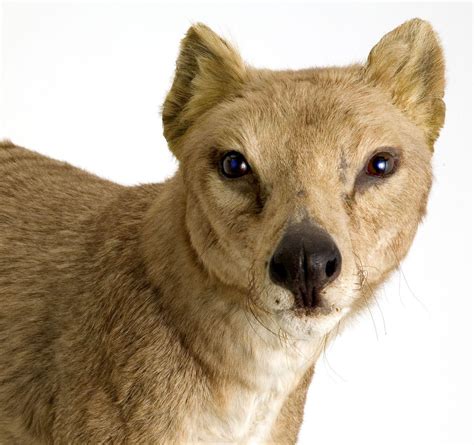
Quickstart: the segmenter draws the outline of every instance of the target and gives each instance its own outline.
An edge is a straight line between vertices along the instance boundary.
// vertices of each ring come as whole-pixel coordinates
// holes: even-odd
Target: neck
[[[270,429],[288,395],[295,389],[305,373],[318,357],[324,344],[323,339],[299,340],[284,338],[266,313],[254,314],[243,302],[248,297],[242,289],[236,289],[222,282],[213,274],[209,273],[192,244],[186,224],[186,197],[180,173],[162,186],[162,192],[147,213],[142,234],[142,247],[148,275],[159,291],[160,304],[170,329],[199,369],[207,394],[199,403],[200,408],[190,419],[189,442],[245,442],[252,443],[266,440]]]

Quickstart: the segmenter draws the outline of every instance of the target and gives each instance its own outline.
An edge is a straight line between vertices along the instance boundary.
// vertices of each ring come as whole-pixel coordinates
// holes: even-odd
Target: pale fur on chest
[[[288,395],[295,388],[306,371],[315,360],[317,347],[315,341],[284,341],[276,347],[271,347],[261,339],[256,339],[257,349],[254,361],[248,361],[248,357],[241,360],[243,382],[230,382],[224,389],[223,394],[218,399],[212,398],[190,418],[188,439],[189,443],[204,443],[219,444],[223,443],[242,444],[263,444],[268,442],[271,429]]]

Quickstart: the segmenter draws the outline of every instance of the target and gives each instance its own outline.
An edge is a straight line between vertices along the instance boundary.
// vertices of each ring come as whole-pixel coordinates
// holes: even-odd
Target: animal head
[[[270,315],[292,333],[328,332],[344,315],[364,307],[376,287],[395,269],[408,250],[425,209],[432,179],[431,164],[433,145],[444,122],[444,62],[437,36],[427,22],[415,18],[403,24],[383,37],[371,51],[365,64],[343,67],[277,71],[256,69],[247,65],[231,45],[201,23],[191,27],[182,42],[173,84],[163,106],[164,133],[170,148],[179,161],[186,197],[186,219],[191,241],[209,274],[249,297],[256,308]]]

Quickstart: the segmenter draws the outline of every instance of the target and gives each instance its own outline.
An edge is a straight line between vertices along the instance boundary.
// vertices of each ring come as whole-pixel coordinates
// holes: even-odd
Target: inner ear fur
[[[196,24],[190,28],[181,43],[180,52],[177,60],[174,80],[171,88],[165,100],[162,111],[164,134],[171,150],[179,160],[181,156],[180,141],[186,132],[201,115],[225,99],[231,97],[237,93],[245,81],[247,73],[244,63],[237,51],[228,43],[204,24]]]
[[[390,93],[393,104],[400,108],[415,124],[422,128],[426,136],[427,144],[432,148],[444,123],[445,111],[445,105],[443,99],[445,87],[445,68],[443,52],[436,34],[429,23],[420,19],[413,19],[404,23],[383,37],[380,41],[371,51],[364,69],[364,74],[367,81],[384,89]]]

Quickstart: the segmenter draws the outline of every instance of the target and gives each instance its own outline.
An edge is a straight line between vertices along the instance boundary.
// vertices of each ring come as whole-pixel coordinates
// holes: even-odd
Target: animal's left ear
[[[365,68],[365,77],[367,81],[384,89],[391,94],[393,104],[400,108],[412,121],[424,130],[427,142],[431,149],[444,123],[445,107],[443,100],[445,84],[445,70],[443,53],[436,34],[428,22],[418,19],[414,19],[404,23],[383,37],[379,43],[371,50]]]

